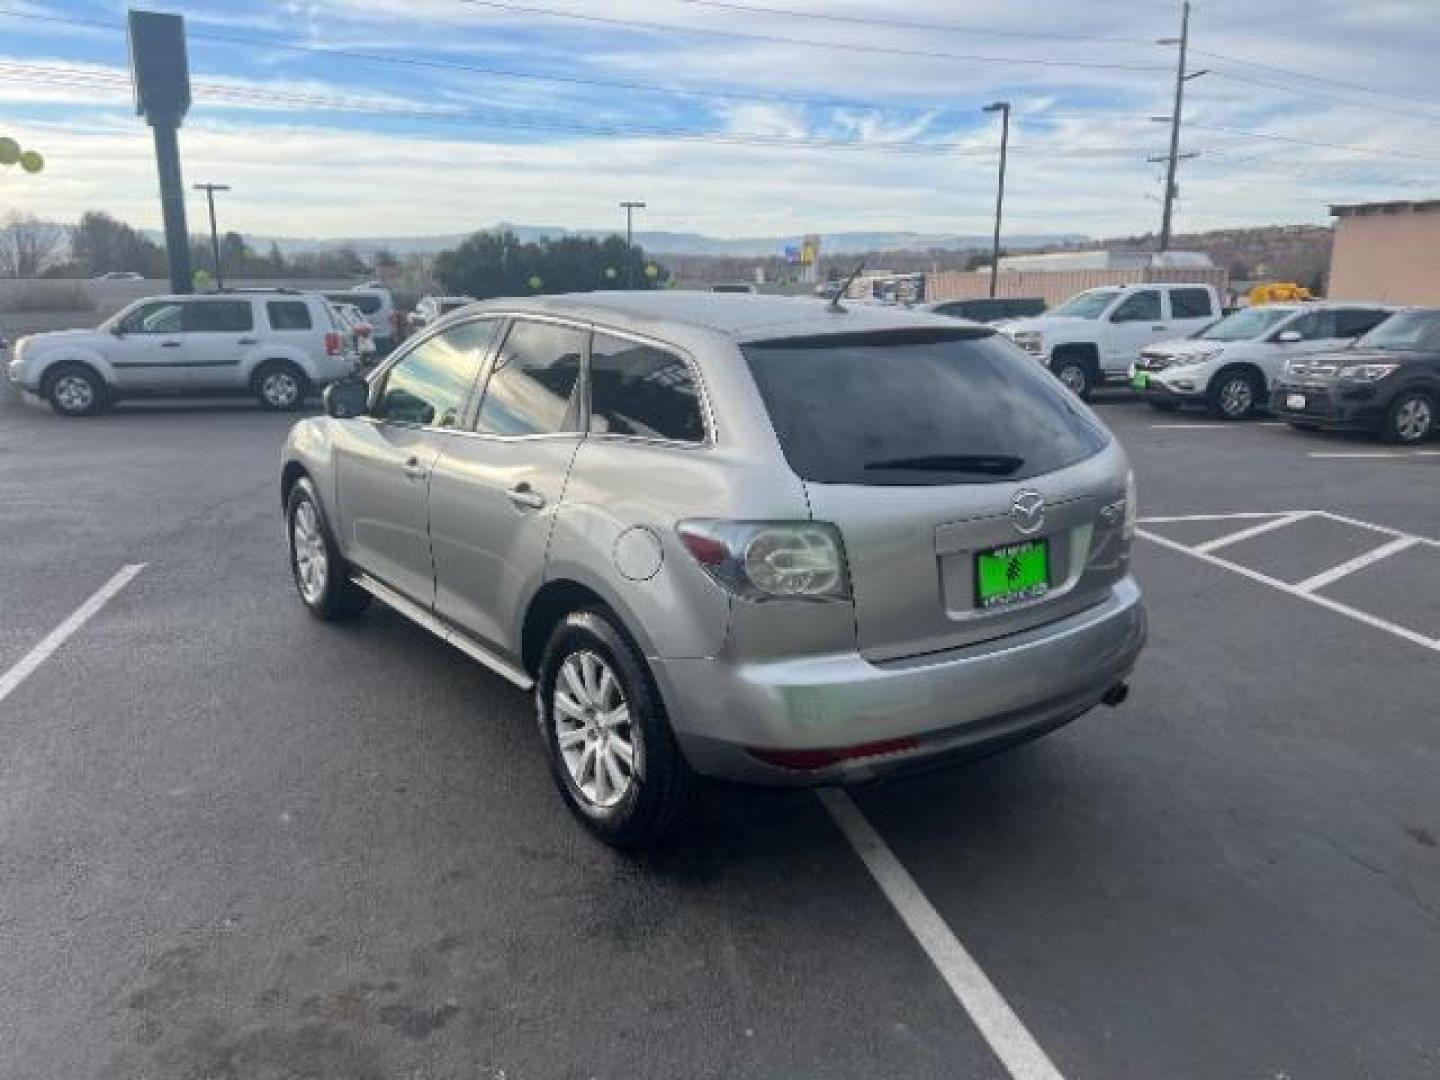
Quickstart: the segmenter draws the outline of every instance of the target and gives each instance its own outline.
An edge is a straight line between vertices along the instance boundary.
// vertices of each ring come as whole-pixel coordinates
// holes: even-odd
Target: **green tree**
[[[524,244],[510,231],[474,233],[455,249],[439,253],[435,261],[435,273],[447,291],[483,298],[500,296],[591,291],[621,286],[629,280],[637,290],[663,286],[669,275],[658,263],[652,273],[641,248],[627,249],[623,239],[611,236],[602,241],[591,238],[569,237]]]
[[[105,273],[119,271],[137,272],[148,278],[162,278],[169,272],[166,254],[162,248],[126,224],[101,211],[90,211],[83,214],[70,234],[71,260],[80,276],[98,276]]]

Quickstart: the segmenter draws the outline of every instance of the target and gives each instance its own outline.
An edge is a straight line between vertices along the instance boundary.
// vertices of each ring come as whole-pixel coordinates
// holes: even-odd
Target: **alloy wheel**
[[[1254,405],[1254,390],[1248,378],[1236,377],[1229,380],[1221,387],[1219,398],[1221,409],[1226,416],[1237,417],[1246,415]]]
[[[55,398],[66,412],[77,413],[87,411],[94,403],[94,388],[88,380],[78,375],[62,375],[56,383],[54,389]]]
[[[552,714],[558,748],[572,783],[590,804],[603,809],[615,806],[632,790],[639,775],[638,725],[634,723],[621,684],[608,663],[593,651],[580,651],[569,654],[559,668],[552,693]]]
[[[289,407],[295,403],[299,394],[299,386],[294,376],[287,372],[273,372],[264,377],[261,384],[261,395],[268,405],[278,408]]]
[[[1058,377],[1062,384],[1074,393],[1078,395],[1084,391],[1087,381],[1085,371],[1076,364],[1070,364],[1062,367],[1058,373]]]
[[[292,526],[292,542],[297,580],[303,598],[310,604],[318,603],[325,591],[328,573],[328,556],[317,511],[310,501],[301,501],[294,511]]]
[[[1396,411],[1395,420],[1396,433],[1403,442],[1418,442],[1429,434],[1433,419],[1430,404],[1422,398],[1416,397],[1404,401]]]

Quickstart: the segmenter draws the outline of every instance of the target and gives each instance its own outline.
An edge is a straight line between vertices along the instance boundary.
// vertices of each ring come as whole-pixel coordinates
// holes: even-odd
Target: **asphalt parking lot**
[[[1119,393],[1096,406],[1130,450],[1142,496],[1136,570],[1149,599],[1153,634],[1125,706],[1099,710],[1032,746],[970,766],[851,793],[854,807],[953,941],[1013,1013],[1013,1024],[976,1014],[974,972],[945,973],[835,817],[815,794],[714,789],[685,840],[643,857],[623,857],[590,840],[569,818],[546,773],[528,699],[419,629],[380,609],[342,629],[310,620],[291,593],[278,506],[277,452],[289,420],[240,404],[128,407],[92,421],[62,421],[33,404],[0,408],[0,847],[0,1078],[425,1078],[854,1077],[1277,1080],[1434,1079],[1440,1070],[1440,453],[1393,452],[1363,439],[1157,413]],[[36,662],[34,649],[116,574],[138,565],[91,618]],[[1030,1067],[1012,1039],[1019,1031],[1044,1052]]]

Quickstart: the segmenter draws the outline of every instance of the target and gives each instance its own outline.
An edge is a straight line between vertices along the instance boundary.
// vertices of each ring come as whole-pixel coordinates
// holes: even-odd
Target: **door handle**
[[[1152,328],[1153,331],[1165,331],[1169,329],[1167,325],[1153,325]]]
[[[161,348],[176,348],[181,347],[182,342],[174,341],[166,341],[161,343]]]
[[[237,340],[237,344],[244,345],[253,345],[258,343],[258,339],[251,337],[242,337]]]
[[[420,462],[418,457],[412,456],[406,460],[403,470],[406,477],[413,480],[424,480],[428,474],[426,469]]]
[[[546,499],[543,494],[532,489],[528,482],[521,482],[507,492],[507,496],[515,506],[526,509],[541,509],[546,503]]]

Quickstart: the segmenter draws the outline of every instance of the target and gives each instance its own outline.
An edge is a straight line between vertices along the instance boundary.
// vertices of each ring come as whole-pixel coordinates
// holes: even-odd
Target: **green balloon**
[[[659,272],[658,268],[655,264],[651,263],[646,265],[645,269],[645,273],[648,278],[653,279],[657,278]]]
[[[614,280],[618,277],[617,270],[613,267],[607,267],[604,272],[605,277],[609,280]]]
[[[540,276],[535,275],[529,278],[528,283],[530,288],[538,290],[542,286],[543,282]]]
[[[13,165],[19,161],[21,153],[20,146],[13,138],[5,137],[0,137],[0,165]]]
[[[22,169],[28,173],[36,174],[42,171],[44,167],[44,159],[37,151],[27,150],[20,155],[19,162]]]

